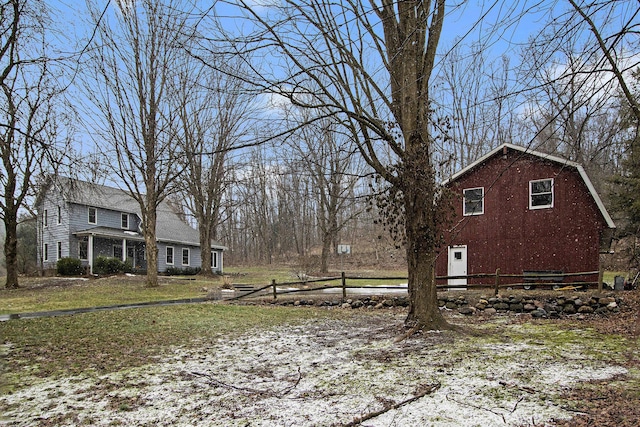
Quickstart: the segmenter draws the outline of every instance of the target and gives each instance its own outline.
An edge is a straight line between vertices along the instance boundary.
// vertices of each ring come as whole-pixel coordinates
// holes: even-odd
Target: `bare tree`
[[[240,2],[250,17],[262,29],[256,37],[248,41],[250,49],[264,49],[281,55],[275,65],[282,65],[263,82],[265,90],[276,92],[302,108],[320,109],[338,117],[354,141],[361,156],[393,188],[403,214],[408,266],[410,306],[406,324],[429,328],[440,328],[449,326],[438,309],[435,276],[439,196],[436,185],[433,158],[435,137],[432,131],[430,83],[445,15],[445,0],[395,2],[388,0],[364,2],[346,0],[339,3],[307,0],[303,1],[285,1],[273,15],[259,11],[244,2]],[[392,152],[394,161],[390,162],[379,156],[379,152]],[[264,70],[259,70],[262,77],[268,77]]]
[[[512,142],[516,108],[513,84],[510,81],[511,74],[509,58],[503,55],[493,61],[487,60],[487,52],[483,51],[483,46],[475,44],[467,49],[464,45],[456,44],[442,59],[441,71],[438,76],[436,87],[441,100],[437,108],[438,113],[447,117],[446,125],[451,128],[439,151],[440,163],[447,168],[441,172],[446,177],[472,162],[491,149],[506,142]]]
[[[178,110],[178,121],[181,127],[180,140],[184,154],[183,163],[184,173],[180,179],[180,186],[184,205],[197,221],[200,237],[202,274],[208,276],[212,274],[211,265],[211,241],[218,239],[217,230],[219,225],[223,220],[223,197],[230,180],[229,149],[237,144],[246,136],[252,119],[257,113],[253,95],[246,90],[247,83],[241,79],[234,77],[242,74],[242,63],[239,59],[220,54],[212,53],[206,63],[189,57],[185,58],[182,70],[176,83],[178,87],[176,91]]]
[[[354,188],[363,173],[356,160],[356,146],[350,138],[340,133],[341,127],[333,118],[324,118],[315,122],[308,117],[308,110],[297,113],[292,111],[289,115],[289,121],[307,123],[291,136],[286,139],[286,150],[293,155],[296,166],[292,172],[299,175],[308,177],[308,190],[300,192],[299,199],[312,196],[315,200],[315,215],[321,242],[320,273],[328,273],[328,262],[331,251],[335,252],[340,231],[357,215],[357,211],[345,209],[354,202],[352,195]],[[298,127],[294,124],[290,127]]]
[[[18,215],[29,195],[33,195],[35,177],[52,158],[57,132],[55,106],[56,100],[62,91],[57,85],[54,65],[47,52],[49,46],[46,29],[49,25],[46,6],[24,0],[8,0],[0,2],[0,83],[2,99],[0,103],[0,154],[2,161],[0,172],[0,214],[6,230],[4,246],[7,270],[5,287],[18,288],[18,262],[17,239]]]
[[[119,185],[124,186],[140,206],[147,258],[147,286],[154,287],[158,285],[157,277],[158,251],[156,240],[157,208],[171,191],[171,186],[181,171],[178,161],[182,155],[178,141],[179,131],[176,124],[177,107],[173,104],[170,81],[178,75],[184,37],[189,37],[189,9],[187,3],[179,0],[145,0],[137,1],[117,0],[114,9],[103,15],[101,10],[93,9],[93,15],[97,26],[86,74],[86,94],[96,108],[91,113],[94,131],[106,153],[113,154],[114,170]]]

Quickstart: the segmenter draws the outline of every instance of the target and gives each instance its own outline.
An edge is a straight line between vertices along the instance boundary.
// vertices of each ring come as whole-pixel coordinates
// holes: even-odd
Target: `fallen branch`
[[[354,427],[359,425],[363,422],[377,417],[391,410],[394,410],[411,403],[425,396],[434,392],[440,388],[442,384],[438,383],[424,387],[419,393],[412,397],[400,402],[387,405],[383,409],[373,412],[367,414],[361,417],[357,417],[352,421],[346,424],[343,424],[342,427]]]
[[[220,381],[213,376],[209,374],[198,372],[186,372],[190,375],[207,379],[211,383],[217,386],[228,388],[244,393],[262,396],[271,397],[282,398],[292,391],[293,389],[297,387],[301,380],[301,376],[300,367],[298,367],[298,376],[293,384],[279,391],[264,390],[237,386]]]

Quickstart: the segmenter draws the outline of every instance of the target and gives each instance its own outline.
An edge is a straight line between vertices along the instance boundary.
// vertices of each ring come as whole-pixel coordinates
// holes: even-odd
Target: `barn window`
[[[463,207],[465,216],[474,215],[480,215],[484,213],[484,187],[479,188],[463,189],[464,199],[464,205]]]
[[[187,265],[187,267],[190,263],[190,250],[187,248],[183,248],[182,251],[182,265]]]
[[[553,203],[554,199],[553,194],[553,179],[544,179],[540,180],[530,181],[530,209],[540,209],[553,207]]]

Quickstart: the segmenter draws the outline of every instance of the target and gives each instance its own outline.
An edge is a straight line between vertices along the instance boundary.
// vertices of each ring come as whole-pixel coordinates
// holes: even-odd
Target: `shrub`
[[[201,269],[200,267],[186,267],[183,269],[176,267],[169,267],[165,270],[165,274],[169,276],[176,275],[196,275],[200,273]]]
[[[57,260],[56,268],[57,274],[64,276],[78,276],[83,274],[84,272],[81,261],[76,258],[65,257]]]
[[[132,268],[130,264],[122,261],[116,258],[110,257],[97,257],[94,264],[93,269],[94,273],[101,275],[112,274],[124,273],[131,272]]]

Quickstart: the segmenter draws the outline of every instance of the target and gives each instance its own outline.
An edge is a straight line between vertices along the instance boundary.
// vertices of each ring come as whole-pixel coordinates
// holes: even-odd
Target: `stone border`
[[[502,296],[481,296],[472,302],[464,295],[442,295],[438,297],[438,304],[441,309],[448,310],[455,310],[464,315],[493,315],[497,313],[526,313],[535,318],[557,318],[568,315],[585,315],[590,314],[607,315],[619,312],[622,301],[622,297],[611,294],[585,294],[581,295],[537,296],[520,296],[516,295]],[[345,301],[337,300],[328,300],[304,299],[277,301],[270,303],[287,306],[313,306],[348,309],[381,309],[408,306],[408,297],[367,296],[360,298],[352,298]]]

